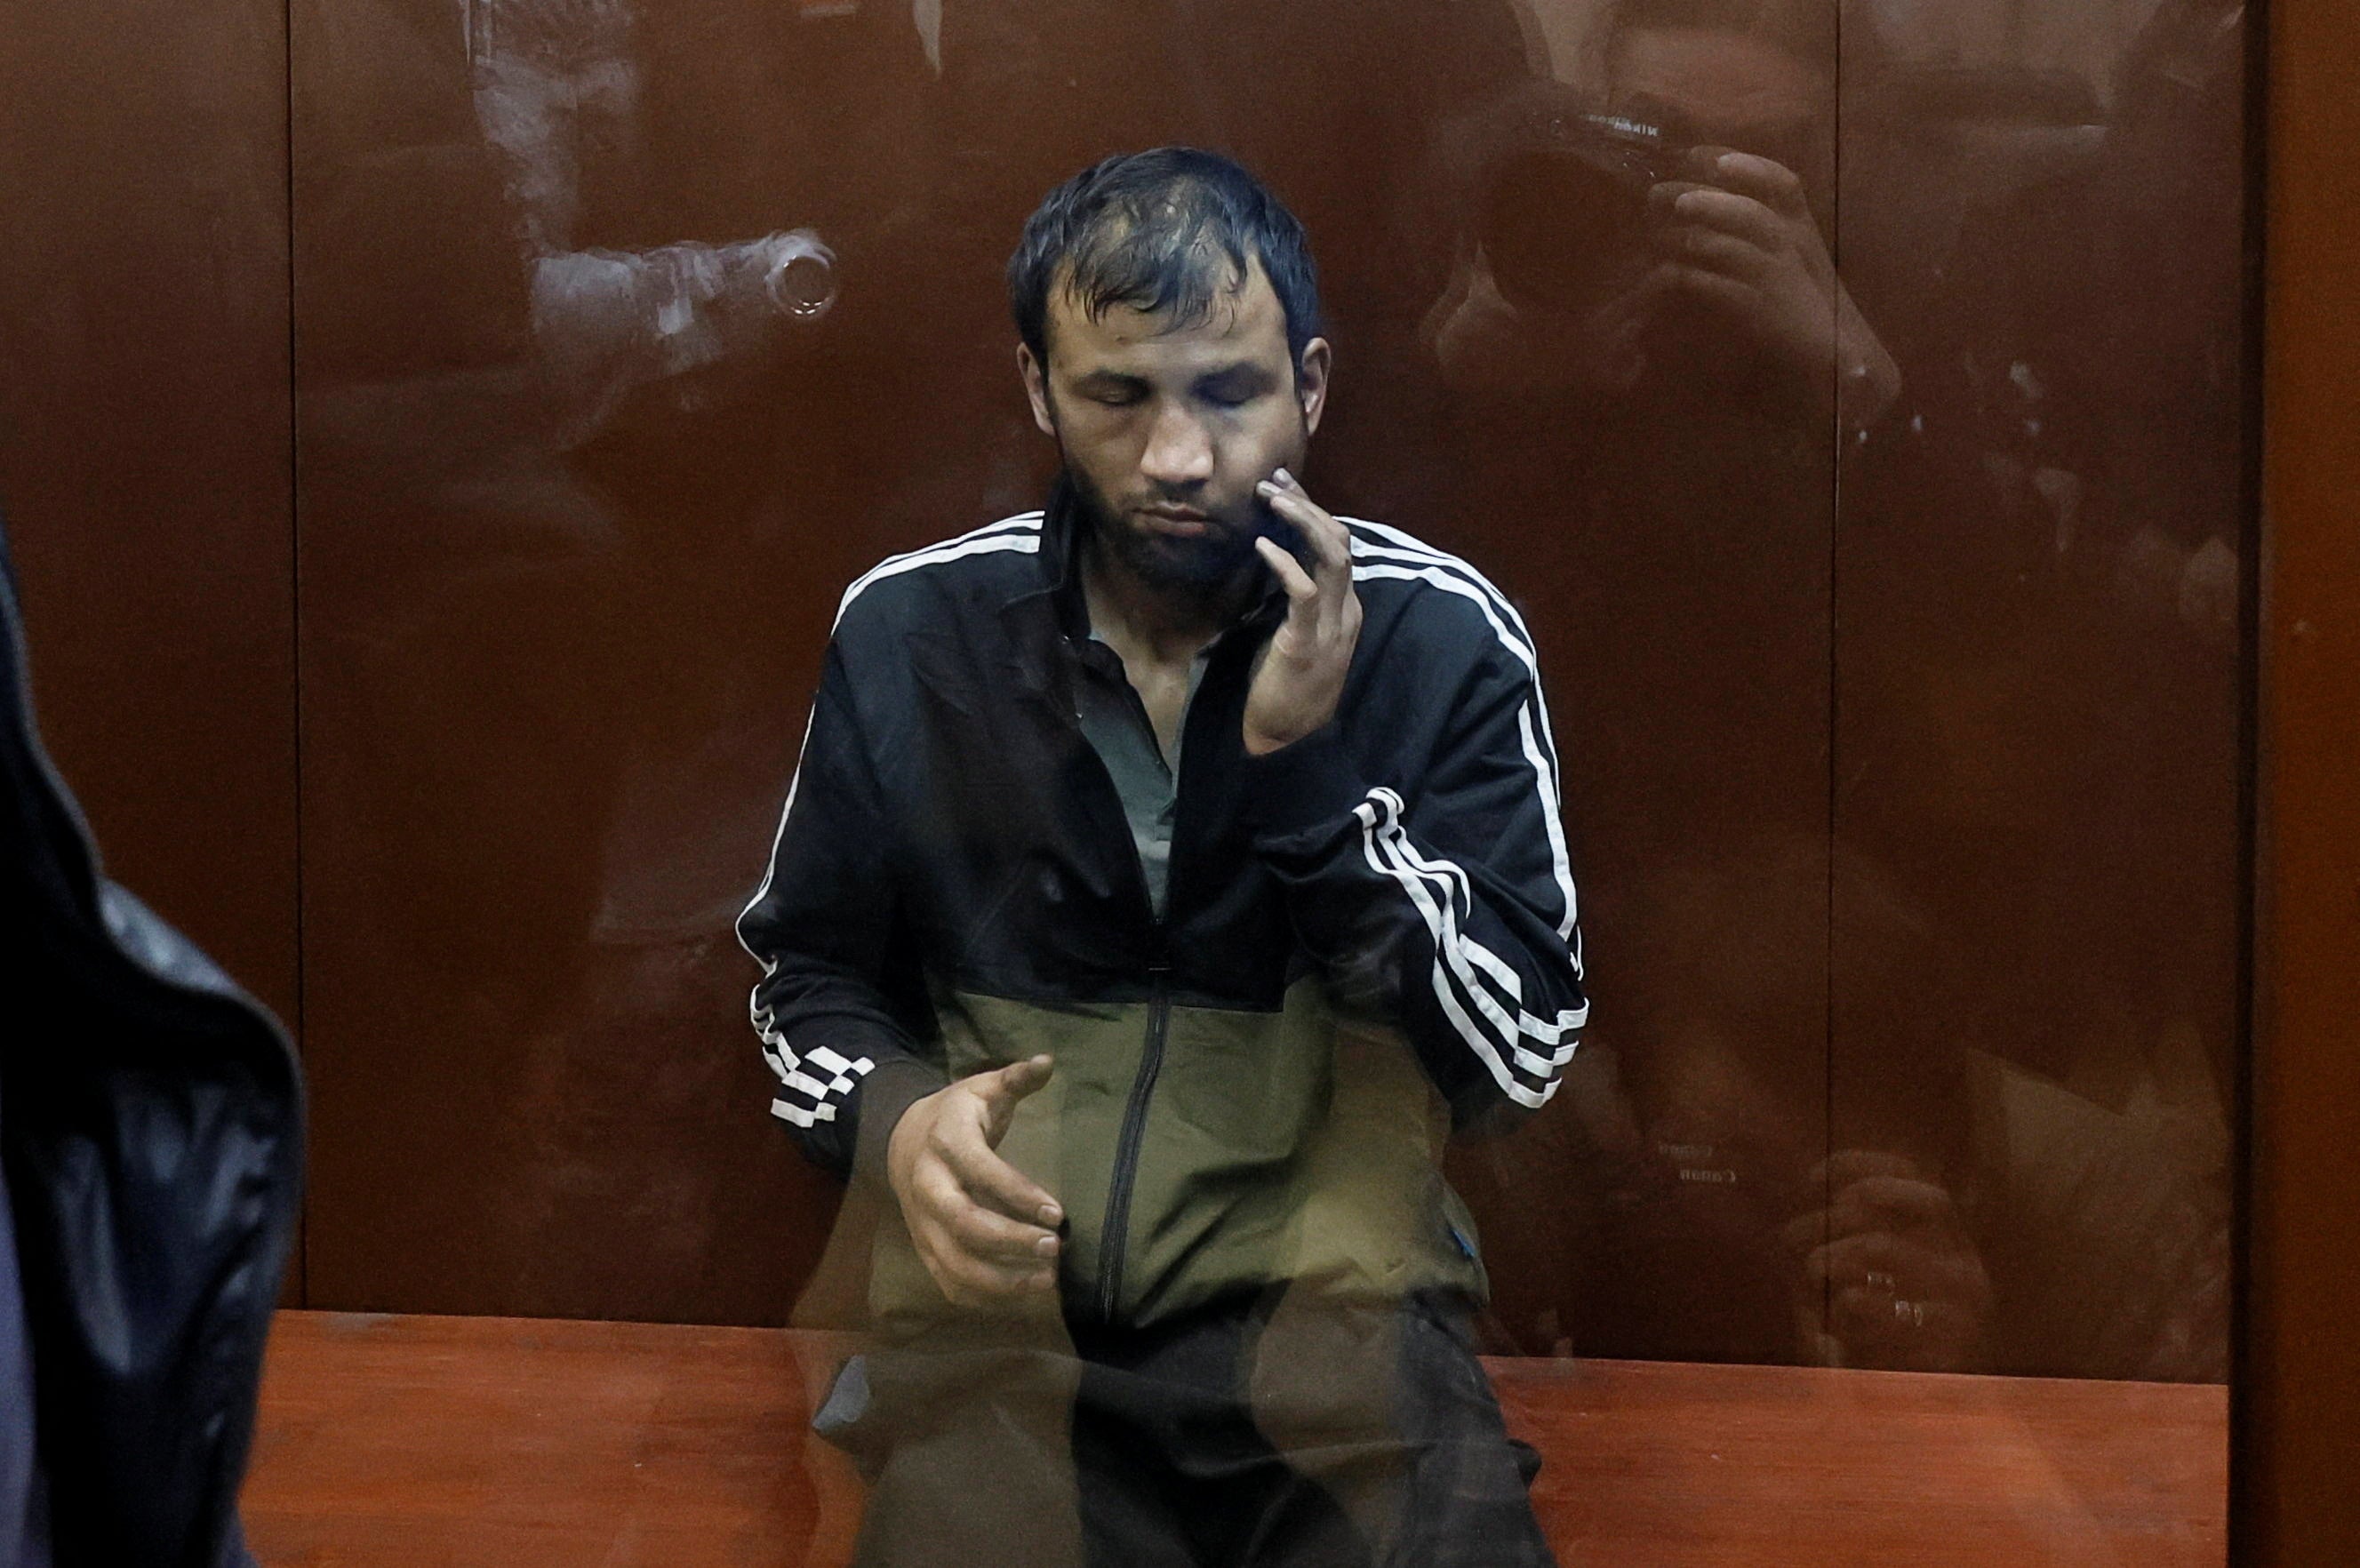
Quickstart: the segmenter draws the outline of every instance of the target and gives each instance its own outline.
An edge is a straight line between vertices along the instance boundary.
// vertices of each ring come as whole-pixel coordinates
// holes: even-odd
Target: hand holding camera
[[[1662,287],[1716,310],[1781,363],[1814,378],[1832,365],[1839,412],[1850,427],[1862,428],[1872,422],[1898,392],[1899,369],[1848,297],[1794,171],[1768,158],[1721,147],[1699,147],[1684,155],[1677,176],[1656,183],[1647,194],[1661,261],[1655,276]]]
[[[1833,387],[1838,412],[1852,428],[1864,428],[1898,395],[1899,370],[1843,289],[1798,175],[1777,159],[1718,145],[1689,146],[1660,125],[1622,115],[1567,112],[1546,98],[1533,98],[1497,110],[1470,158],[1482,169],[1474,212],[1477,251],[1500,310],[1529,321],[1520,342],[1541,323],[1579,322],[1587,359],[1621,371],[1590,377],[1617,387],[1633,383],[1659,340],[1658,320],[1677,300],[1715,337],[1730,330],[1816,395]]]

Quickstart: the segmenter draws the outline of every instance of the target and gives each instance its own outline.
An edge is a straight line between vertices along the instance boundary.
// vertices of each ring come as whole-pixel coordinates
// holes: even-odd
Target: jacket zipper
[[[1117,1147],[1107,1208],[1100,1238],[1098,1299],[1098,1317],[1103,1323],[1114,1323],[1120,1294],[1132,1192],[1149,1105],[1161,1068],[1169,1029],[1169,964],[1160,957],[1151,965],[1152,991],[1142,1058],[1130,1094]]]
[[[1172,854],[1168,866],[1164,912],[1159,917],[1147,898],[1143,877],[1138,884],[1153,937],[1148,972],[1151,983],[1150,1005],[1142,1060],[1131,1090],[1118,1141],[1100,1237],[1096,1307],[1100,1323],[1113,1324],[1120,1301],[1131,1202],[1147,1116],[1165,1053],[1171,1003],[1168,923],[1176,903],[1181,860],[1176,820]],[[1129,688],[1136,719],[1151,735],[1154,733],[1136,688]],[[1200,703],[1193,696],[1184,714],[1183,731],[1201,726]],[[1201,754],[1202,740],[1193,749],[1183,742],[1182,764],[1192,750]],[[1175,795],[1182,780],[1175,775]]]

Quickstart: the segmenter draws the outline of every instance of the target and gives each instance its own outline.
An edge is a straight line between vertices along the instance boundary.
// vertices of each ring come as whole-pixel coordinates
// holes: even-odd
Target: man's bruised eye
[[[1113,376],[1092,376],[1082,378],[1076,386],[1076,393],[1086,400],[1110,408],[1135,406],[1147,395],[1145,387],[1135,382]]]
[[[1273,385],[1270,377],[1258,374],[1244,374],[1222,376],[1200,385],[1199,397],[1218,407],[1231,408],[1244,406],[1267,393]]]

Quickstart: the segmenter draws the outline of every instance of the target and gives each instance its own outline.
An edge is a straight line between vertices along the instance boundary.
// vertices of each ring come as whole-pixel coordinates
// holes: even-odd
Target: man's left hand
[[[1273,539],[1259,537],[1254,546],[1289,596],[1288,615],[1267,646],[1248,693],[1243,720],[1243,742],[1249,755],[1263,756],[1317,730],[1333,718],[1357,643],[1363,612],[1352,582],[1349,533],[1342,524],[1310,499],[1298,481],[1282,467],[1257,486],[1260,496],[1299,530],[1314,561],[1310,571]]]

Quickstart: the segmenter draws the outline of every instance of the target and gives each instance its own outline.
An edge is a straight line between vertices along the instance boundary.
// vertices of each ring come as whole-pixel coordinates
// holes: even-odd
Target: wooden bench
[[[806,1431],[808,1413],[848,1345],[836,1336],[798,1331],[289,1312],[274,1332],[244,1509],[250,1541],[267,1568],[610,1568],[835,1567],[847,1560],[861,1490],[847,1460]],[[1502,1359],[1488,1363],[1513,1429],[1546,1455],[1535,1502],[1566,1566],[1978,1565],[2113,1564],[2126,1568],[2219,1568],[2225,1559],[2226,1390],[2221,1388],[1662,1363]]]

